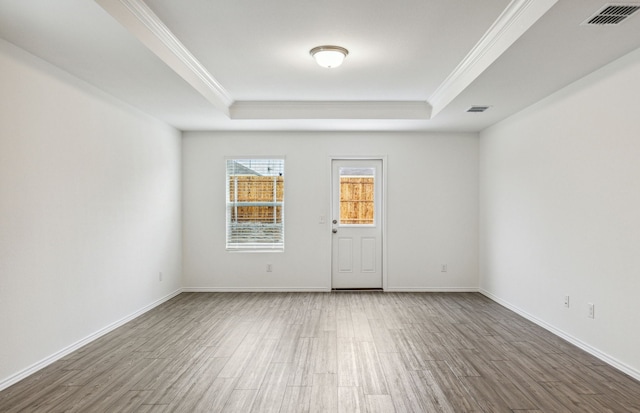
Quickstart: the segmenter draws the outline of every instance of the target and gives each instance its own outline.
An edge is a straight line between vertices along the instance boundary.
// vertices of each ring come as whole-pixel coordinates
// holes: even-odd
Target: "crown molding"
[[[542,16],[556,4],[558,0],[513,0],[473,48],[428,99],[433,108],[432,116],[434,117],[461,93],[493,63]]]
[[[246,101],[236,102],[224,88],[189,51],[159,18],[142,0],[94,0],[164,62],[216,107],[232,119],[419,119],[429,119],[431,115],[431,106],[425,101],[411,101],[407,102],[383,101],[320,101],[316,102],[304,101]]]
[[[229,107],[233,104],[233,100],[229,94],[224,88],[205,68],[178,39],[148,6],[141,0],[95,0],[99,5],[135,36],[148,48],[210,102],[225,114],[229,115]]]
[[[230,119],[359,119],[431,119],[431,107],[426,101],[236,101],[230,108]]]
[[[429,98],[427,102],[421,101],[234,101],[232,97],[142,0],[94,0],[206,99],[231,119],[430,119],[434,117],[458,96],[494,62],[543,15],[559,0],[512,0],[506,8],[474,47]]]

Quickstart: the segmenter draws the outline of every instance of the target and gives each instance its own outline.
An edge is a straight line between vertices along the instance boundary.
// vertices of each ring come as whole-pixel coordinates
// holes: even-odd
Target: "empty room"
[[[0,0],[0,412],[640,412],[640,91],[640,0],[489,0],[325,1],[119,0]]]

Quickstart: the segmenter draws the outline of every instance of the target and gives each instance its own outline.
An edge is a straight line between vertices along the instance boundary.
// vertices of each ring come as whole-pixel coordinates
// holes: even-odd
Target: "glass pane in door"
[[[339,167],[340,189],[340,225],[375,225],[375,201],[374,192],[375,168]]]

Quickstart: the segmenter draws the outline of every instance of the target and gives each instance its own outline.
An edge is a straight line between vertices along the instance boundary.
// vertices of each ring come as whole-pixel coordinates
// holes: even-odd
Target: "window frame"
[[[285,247],[285,203],[286,181],[285,177],[286,165],[286,160],[284,156],[277,156],[228,156],[224,157],[225,175],[225,249],[229,252],[283,252]],[[273,187],[274,197],[273,201],[238,201],[236,192],[236,199],[231,199],[231,176],[232,176],[229,162],[235,162],[246,167],[243,163],[248,163],[253,160],[257,163],[262,163],[270,161],[276,161],[281,164],[279,166],[280,175],[256,175],[257,176],[271,176],[275,178]],[[238,216],[237,208],[242,207],[252,207],[252,204],[260,204],[255,207],[273,207],[274,211],[274,222],[279,229],[277,238],[272,239],[272,242],[259,241],[251,242],[244,241],[238,242],[233,242],[233,237],[230,232],[233,225],[232,216]],[[276,179],[280,176],[282,177],[282,194],[280,202],[277,200],[278,184]],[[234,176],[241,176],[243,175],[237,174]]]

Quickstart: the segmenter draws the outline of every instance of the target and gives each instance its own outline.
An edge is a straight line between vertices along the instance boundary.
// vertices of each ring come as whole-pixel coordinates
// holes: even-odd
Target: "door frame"
[[[382,190],[381,199],[381,219],[382,223],[381,228],[382,268],[382,287],[383,291],[387,290],[387,250],[387,236],[386,238],[387,227],[387,155],[356,156],[350,155],[331,155],[328,160],[329,198],[327,226],[327,236],[329,240],[328,246],[330,259],[328,263],[328,278],[329,290],[333,289],[332,280],[333,244],[334,237],[331,231],[331,226],[333,206],[333,170],[332,166],[334,160],[380,160],[382,165],[382,181],[381,186]]]

